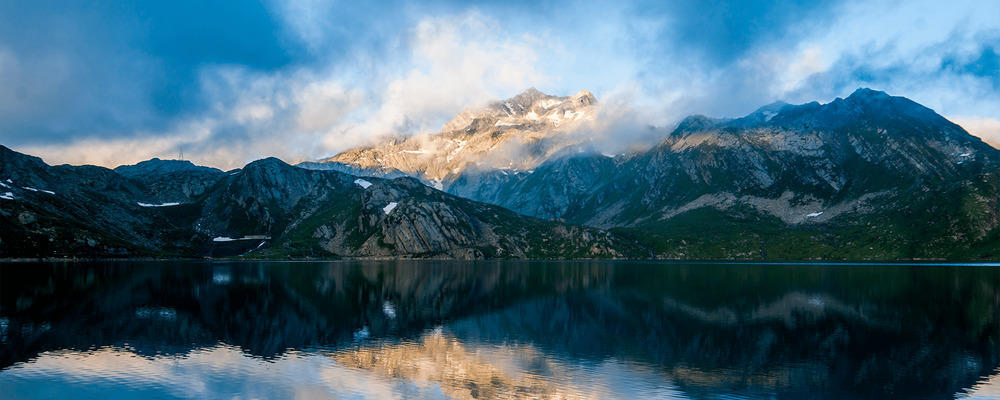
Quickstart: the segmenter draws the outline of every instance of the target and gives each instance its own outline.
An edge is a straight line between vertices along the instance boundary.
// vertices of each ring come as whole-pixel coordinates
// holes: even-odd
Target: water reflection
[[[752,398],[989,397],[998,392],[995,371],[1000,365],[1000,270],[984,267],[920,267],[692,265],[609,263],[538,263],[340,262],[336,263],[189,263],[15,264],[0,267],[0,392],[18,398],[71,397],[240,397],[687,398],[748,397]]]

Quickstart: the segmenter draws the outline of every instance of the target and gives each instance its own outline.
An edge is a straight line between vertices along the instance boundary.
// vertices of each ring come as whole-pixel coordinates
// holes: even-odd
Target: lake
[[[627,398],[1000,398],[1000,267],[978,265],[800,265],[639,263],[631,262],[506,262],[373,261],[369,262],[133,262],[0,264],[0,397],[5,399],[68,398]]]

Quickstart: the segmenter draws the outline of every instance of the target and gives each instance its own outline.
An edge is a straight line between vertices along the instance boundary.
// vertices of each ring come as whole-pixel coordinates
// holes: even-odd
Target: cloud
[[[202,69],[198,81],[206,111],[184,120],[168,130],[138,133],[122,138],[86,138],[62,143],[21,145],[18,149],[43,155],[50,162],[80,162],[111,166],[156,156],[169,157],[182,148],[188,157],[198,162],[225,168],[234,168],[263,156],[276,156],[291,162],[322,157],[390,135],[437,131],[443,123],[465,108],[485,103],[499,96],[552,79],[539,70],[537,54],[548,46],[529,36],[507,32],[499,22],[476,12],[457,15],[425,18],[409,31],[400,32],[406,46],[393,62],[401,68],[383,75],[368,75],[339,64],[311,65],[271,72],[233,65],[211,66]]]
[[[37,2],[0,2],[0,53],[3,59],[0,80],[6,90],[0,91],[0,130],[8,144],[51,143],[99,138],[112,139],[134,136],[141,132],[168,130],[176,121],[204,109],[197,76],[208,65],[235,64],[253,70],[274,70],[288,65],[299,50],[293,41],[287,40],[269,10],[259,4],[241,4],[187,0],[160,2],[99,1],[80,3],[41,0]]]
[[[51,165],[64,164],[86,164],[112,167],[124,164],[132,164],[155,157],[170,159],[176,158],[181,150],[188,151],[184,146],[203,141],[211,137],[215,121],[203,121],[182,126],[178,131],[143,135],[135,137],[101,138],[86,138],[74,141],[68,144],[59,142],[48,144],[44,143],[13,146],[13,150],[42,157],[45,162]],[[229,162],[211,163],[212,165],[231,166]]]
[[[355,123],[336,124],[327,131],[324,142],[328,149],[339,150],[390,135],[437,131],[443,123],[465,108],[480,105],[496,98],[498,94],[509,93],[549,79],[538,68],[537,52],[542,46],[527,36],[511,35],[496,21],[474,12],[457,16],[424,19],[412,30],[411,53],[408,63],[411,67],[397,76],[372,84],[380,90],[373,94],[373,103],[378,105],[371,113]]]
[[[995,148],[1000,149],[1000,120],[992,118],[955,116],[948,119],[961,126],[973,135],[978,137]]]
[[[488,2],[475,6],[444,0],[419,4],[390,1],[349,6],[328,0],[275,0],[244,8],[221,3],[173,2],[163,4],[98,2],[88,7],[65,5],[62,13],[49,13],[52,4],[0,4],[0,87],[13,89],[0,91],[0,141],[13,148],[36,151],[47,160],[112,166],[141,157],[171,156],[180,146],[193,161],[228,168],[269,155],[292,161],[319,158],[390,135],[433,132],[461,110],[515,94],[532,86],[551,94],[566,95],[588,88],[607,106],[605,130],[639,132],[635,140],[646,140],[644,126],[668,127],[689,114],[736,117],[778,99],[791,102],[828,101],[864,85],[911,98],[944,114],[1000,120],[1000,76],[997,53],[1000,46],[1000,3],[958,0],[944,4],[932,1],[698,2],[599,1],[584,3]]]

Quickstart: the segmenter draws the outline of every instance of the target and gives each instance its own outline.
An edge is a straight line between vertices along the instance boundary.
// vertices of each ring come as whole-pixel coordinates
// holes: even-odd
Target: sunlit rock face
[[[826,104],[771,104],[739,119],[715,119],[702,116],[687,117],[658,144],[647,150],[620,155],[570,154],[543,162],[529,171],[468,171],[455,179],[447,190],[458,195],[502,206],[529,215],[600,227],[625,227],[642,230],[636,238],[658,235],[663,239],[648,242],[663,257],[812,258],[985,257],[998,247],[989,239],[1000,225],[1000,215],[995,206],[1000,195],[1000,152],[933,111],[907,99],[861,88],[849,96]],[[782,248],[779,243],[791,240],[810,243],[794,249]],[[977,242],[991,249],[981,254],[971,251]],[[721,241],[727,248],[709,249]]]
[[[420,134],[411,137],[391,139],[371,147],[349,150],[317,163],[306,163],[301,166],[312,168],[352,169],[364,175],[380,176],[400,172],[419,178],[441,189],[466,170],[528,170],[563,150],[587,138],[569,133],[593,120],[597,100],[589,91],[583,91],[564,97],[551,96],[532,88],[514,97],[480,108],[465,110],[443,126],[441,132]]]
[[[471,173],[460,178],[449,190],[469,197],[505,206],[526,214],[605,226],[631,225],[649,220],[668,219],[680,210],[710,206],[726,209],[739,204],[747,205],[791,223],[827,221],[869,199],[902,191],[917,183],[934,186],[969,178],[1000,162],[1000,153],[931,110],[909,100],[861,88],[849,97],[823,105],[812,103],[802,105],[772,104],[739,119],[716,119],[700,116],[688,117],[659,144],[646,151],[615,157],[589,154],[573,155],[541,164],[530,174],[497,176]],[[808,210],[824,212],[807,219]],[[689,204],[705,195],[717,197]]]

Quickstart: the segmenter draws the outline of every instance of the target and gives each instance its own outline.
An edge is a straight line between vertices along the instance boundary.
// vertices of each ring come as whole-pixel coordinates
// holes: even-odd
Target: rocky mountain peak
[[[538,101],[554,97],[544,93],[532,87],[517,95],[505,101],[498,102],[494,104],[511,103],[523,107],[518,107],[519,110],[524,109],[529,109]]]
[[[266,158],[254,161],[248,164],[242,169],[237,177],[241,178],[262,179],[278,181],[284,181],[290,175],[302,171],[294,167],[275,157]]]
[[[45,165],[41,158],[20,153],[13,150],[3,145],[0,145],[0,168],[5,164],[31,165],[37,167]]]
[[[532,87],[506,100],[496,101],[484,107],[465,110],[443,126],[441,132],[415,135],[404,139],[390,138],[375,146],[350,150],[323,161],[339,163],[355,171],[366,169],[373,171],[367,176],[380,176],[379,171],[392,170],[419,177],[436,186],[470,167],[493,169],[529,169],[567,147],[577,143],[578,138],[563,134],[579,124],[592,118],[597,100],[591,92],[583,90],[569,96],[552,96]],[[314,169],[323,169],[314,164],[301,165]]]
[[[678,125],[674,132],[676,133],[703,130],[709,129],[719,123],[721,120],[708,117],[707,116],[698,114],[699,115],[692,115],[684,118]]]
[[[283,161],[275,157],[268,157],[266,158],[257,160],[250,163],[245,166],[244,169],[263,168],[276,168],[288,167],[289,165]]]
[[[869,88],[857,88],[847,99],[860,100],[869,100],[888,99],[892,97],[883,91],[874,90]]]
[[[143,161],[133,165],[122,165],[114,168],[114,171],[122,175],[130,177],[152,174],[160,174],[184,171],[192,171],[221,172],[221,170],[209,167],[199,166],[187,160],[164,160],[157,158],[153,158],[149,160]]]
[[[573,118],[577,117],[577,112],[597,103],[597,99],[590,91],[582,90],[570,96],[561,97],[546,94],[534,88],[530,88],[511,98],[495,102],[483,110],[472,111],[464,116],[459,117],[466,117],[462,122],[467,124],[456,129],[463,128],[478,118],[496,118],[510,120],[518,120],[506,122],[534,123],[551,123],[558,124],[562,122],[567,112],[571,113]]]
[[[585,90],[582,90],[573,95],[569,97],[577,103],[577,104],[585,106],[595,104],[597,101],[595,96],[589,91]]]

